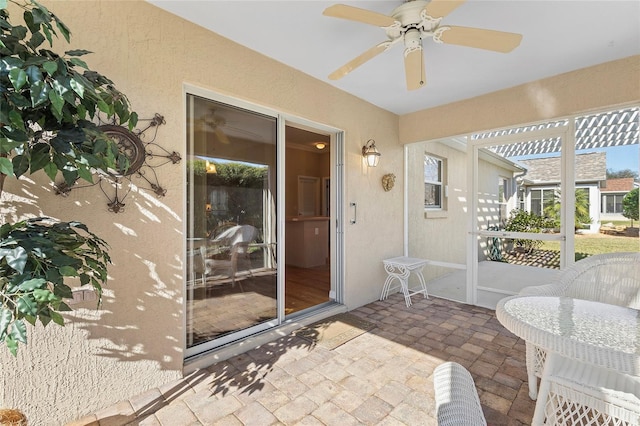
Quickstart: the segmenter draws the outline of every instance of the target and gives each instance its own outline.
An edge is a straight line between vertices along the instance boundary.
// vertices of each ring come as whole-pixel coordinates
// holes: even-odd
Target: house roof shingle
[[[561,179],[561,158],[558,156],[525,160],[518,161],[528,169],[523,178],[536,184],[547,183],[559,183]],[[595,152],[576,155],[575,170],[576,182],[583,182],[602,181],[606,179],[606,152]]]
[[[601,192],[628,192],[634,189],[634,179],[630,177],[630,178],[607,179],[604,186],[601,188]]]

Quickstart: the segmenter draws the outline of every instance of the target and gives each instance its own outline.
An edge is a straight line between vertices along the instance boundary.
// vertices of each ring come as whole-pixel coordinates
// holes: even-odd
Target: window
[[[210,211],[215,212],[220,212],[223,214],[227,212],[229,208],[228,205],[228,193],[226,188],[219,188],[213,188],[210,194]]]
[[[426,154],[425,153],[424,162],[424,172],[425,194],[424,203],[425,209],[443,209],[443,197],[444,179],[443,181],[444,171],[444,162],[442,159]]]
[[[531,205],[531,212],[532,212],[540,216],[546,216],[545,211],[547,209],[551,209],[553,205],[554,199],[555,189],[530,189]]]
[[[602,213],[622,213],[622,201],[624,197],[624,194],[603,194]]]

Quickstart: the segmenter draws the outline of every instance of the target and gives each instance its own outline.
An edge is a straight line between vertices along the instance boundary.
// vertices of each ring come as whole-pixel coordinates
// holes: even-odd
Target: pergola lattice
[[[585,116],[576,118],[576,150],[580,150],[639,144],[640,132],[640,109],[638,107]],[[526,140],[512,144],[489,147],[490,150],[504,157],[514,157],[559,152],[561,148],[560,138],[546,138],[548,139]],[[472,136],[472,140],[477,140],[506,135],[523,134],[523,138],[527,138],[526,134],[531,131],[561,127],[568,125],[568,120],[557,121],[478,134]]]

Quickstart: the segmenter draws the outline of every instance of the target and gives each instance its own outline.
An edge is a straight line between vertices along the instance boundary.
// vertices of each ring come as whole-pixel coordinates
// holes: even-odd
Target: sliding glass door
[[[278,282],[276,256],[277,154],[277,117],[261,114],[189,94],[187,98],[187,248],[186,357],[277,325],[278,317]]]

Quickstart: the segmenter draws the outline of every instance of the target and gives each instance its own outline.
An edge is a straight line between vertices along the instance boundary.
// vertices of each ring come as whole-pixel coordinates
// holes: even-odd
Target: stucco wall
[[[437,141],[412,144],[408,148],[408,219],[409,237],[408,244],[410,256],[443,262],[464,264],[466,260],[466,249],[468,196],[466,186],[466,151],[462,151],[452,148]],[[446,161],[444,181],[448,188],[446,200],[446,208],[441,211],[425,211],[424,206],[425,191],[424,186],[424,154],[436,156]],[[451,269],[430,266],[423,271],[427,281],[452,271]]]
[[[585,112],[605,107],[640,102],[640,56],[637,55],[540,80],[481,96],[405,115],[400,117],[400,139],[402,143],[416,142],[534,122]]]
[[[109,77],[126,94],[141,118],[151,118],[156,111],[164,116],[167,123],[159,128],[156,143],[185,155],[185,112],[182,84],[188,83],[313,121],[345,130],[346,201],[358,202],[358,223],[346,228],[346,303],[350,309],[376,299],[385,273],[379,260],[402,252],[402,149],[398,142],[398,117],[214,34],[141,1],[84,1],[42,1],[71,28],[74,48],[82,48],[96,52],[86,57],[89,66]],[[74,190],[66,200],[54,195],[43,173],[6,184],[1,207],[3,220],[10,221],[26,215],[46,215],[65,220],[80,220],[109,242],[113,264],[102,310],[96,311],[90,302],[68,316],[68,327],[30,330],[30,342],[14,360],[5,349],[0,350],[0,406],[17,406],[25,411],[33,425],[58,425],[181,376],[183,360],[183,293],[184,161],[179,165],[165,165],[157,170],[162,185],[169,191],[162,199],[147,193],[131,193],[126,199],[125,213],[108,213],[105,198],[97,187]],[[370,170],[362,164],[361,146],[372,137],[383,155],[379,167]],[[395,190],[385,194],[380,184],[381,175],[394,171],[398,177]],[[54,51],[69,50],[63,40],[56,40]],[[13,20],[22,15],[17,10],[11,9]],[[385,244],[372,244],[371,235]]]

